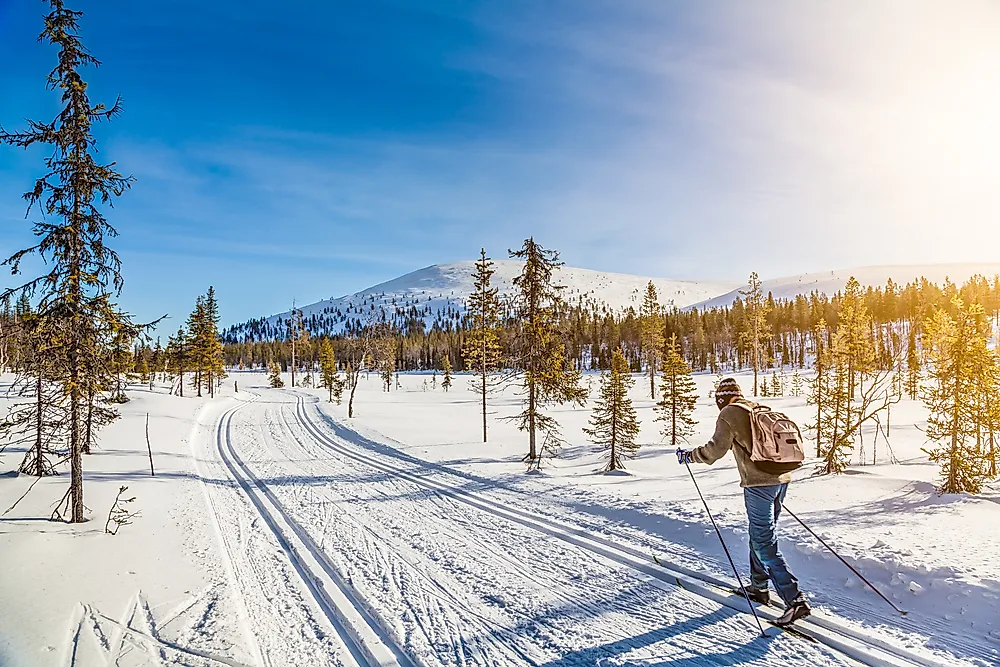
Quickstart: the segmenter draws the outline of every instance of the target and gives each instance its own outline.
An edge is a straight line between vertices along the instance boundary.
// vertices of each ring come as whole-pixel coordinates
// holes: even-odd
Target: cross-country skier
[[[775,530],[790,479],[789,472],[778,475],[764,472],[751,460],[752,440],[750,411],[734,403],[738,401],[748,405],[737,382],[731,377],[720,382],[715,392],[716,403],[720,410],[714,435],[707,444],[692,450],[677,449],[679,464],[694,462],[712,464],[732,449],[741,478],[749,524],[751,581],[746,591],[750,599],[761,604],[770,603],[769,580],[773,583],[778,594],[786,604],[786,610],[774,623],[779,626],[788,625],[811,614],[811,609],[778,547]]]

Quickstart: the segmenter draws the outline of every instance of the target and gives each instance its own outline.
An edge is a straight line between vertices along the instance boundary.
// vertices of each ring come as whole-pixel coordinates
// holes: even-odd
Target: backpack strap
[[[751,439],[750,448],[752,448],[754,434],[754,426],[753,416],[756,410],[761,408],[765,410],[770,410],[770,408],[748,400],[744,398],[739,398],[727,404],[730,406],[738,406],[748,413],[748,418],[750,423]],[[752,450],[740,444],[734,435],[733,441],[740,446],[742,450],[746,453],[748,457],[752,457]]]

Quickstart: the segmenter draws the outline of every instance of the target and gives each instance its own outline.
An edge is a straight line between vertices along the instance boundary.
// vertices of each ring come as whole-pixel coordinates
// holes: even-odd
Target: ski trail
[[[408,667],[409,661],[396,655],[380,635],[380,628],[372,627],[363,610],[353,601],[348,598],[344,585],[325,563],[322,554],[308,537],[275,500],[267,488],[253,473],[241,459],[233,446],[231,432],[233,416],[242,406],[237,406],[223,415],[219,422],[217,446],[221,459],[255,507],[259,516],[268,527],[281,548],[290,560],[300,579],[330,623],[347,645],[356,663],[360,665],[390,665],[398,667]]]
[[[252,647],[251,654],[257,663],[264,666],[294,664],[303,666],[368,664],[356,659],[321,608],[317,607],[308,588],[313,579],[303,580],[291,553],[285,549],[281,537],[274,534],[247,491],[250,486],[225,459],[226,426],[234,413],[251,404],[257,398],[253,396],[222,413],[211,432],[210,439],[198,438],[192,440],[192,446],[203,441],[205,450],[194,452],[198,470],[218,534],[233,597],[245,623],[245,632]]]
[[[785,635],[758,641],[743,617],[719,604],[672,586],[651,584],[650,578],[619,562],[478,507],[391,471],[379,470],[368,461],[330,451],[298,416],[300,405],[286,392],[267,392],[271,400],[236,415],[230,424],[237,453],[274,505],[304,532],[374,611],[399,645],[420,665],[556,665],[620,664],[684,656],[689,664],[751,664],[825,665],[854,664],[836,653]]]
[[[535,528],[618,561],[650,577],[676,585],[681,582],[678,578],[654,567],[650,562],[649,553],[637,555],[627,547],[581,529],[523,512],[508,504],[501,506],[483,497],[432,478],[434,473],[442,472],[438,466],[427,465],[421,466],[412,457],[383,455],[378,462],[373,461],[377,447],[365,447],[366,440],[331,420],[320,412],[321,416],[334,426],[337,437],[326,435],[318,425],[310,420],[301,397],[297,407],[297,415],[310,434],[328,449],[367,463],[375,468],[454,497],[465,503]],[[924,655],[915,655],[911,651],[883,641],[871,641],[869,636],[824,619],[817,626],[809,625],[808,631],[832,647],[872,664],[898,665],[903,664],[944,664]],[[737,606],[728,594],[722,595],[685,575],[685,587],[746,612],[745,602]],[[403,461],[414,464],[414,470],[405,470],[400,465]],[[357,444],[350,439],[352,435],[363,444]]]

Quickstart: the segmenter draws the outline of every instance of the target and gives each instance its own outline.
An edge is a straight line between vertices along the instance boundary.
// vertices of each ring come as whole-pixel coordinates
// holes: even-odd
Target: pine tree
[[[321,344],[320,349],[319,357],[321,381],[321,387],[328,389],[329,393],[329,402],[335,402],[339,405],[341,403],[344,386],[343,380],[340,376],[337,366],[334,348],[329,338],[324,338]]]
[[[189,368],[190,344],[188,334],[183,327],[180,327],[175,335],[168,338],[168,344],[165,352],[166,358],[166,369],[173,376],[178,378],[179,396],[183,397],[184,379],[184,374]]]
[[[628,391],[635,383],[630,374],[628,364],[620,349],[614,351],[610,369],[601,374],[600,395],[589,421],[590,427],[583,429],[593,443],[605,446],[609,453],[609,463],[604,470],[613,471],[623,469],[622,458],[632,458],[639,449],[637,441],[640,425]]]
[[[442,365],[443,377],[441,385],[442,389],[446,392],[452,387],[452,366],[450,356],[446,355],[443,359]]]
[[[916,400],[919,392],[919,385],[921,366],[919,353],[917,346],[915,328],[911,325],[909,329],[907,345],[907,357],[906,355],[907,369],[905,385],[907,395],[912,400]]]
[[[776,371],[773,370],[771,380],[771,395],[774,397],[779,397],[783,396],[783,385],[778,376]]]
[[[269,383],[271,388],[282,388],[285,386],[281,376],[281,365],[276,361],[272,361],[269,367]]]
[[[116,118],[122,111],[118,100],[110,107],[90,102],[87,85],[80,75],[82,68],[101,64],[85,48],[78,37],[80,12],[69,11],[62,0],[50,0],[51,11],[45,18],[45,27],[38,40],[58,46],[58,63],[48,77],[48,89],[61,92],[62,109],[52,122],[30,121],[27,132],[9,133],[0,128],[0,143],[26,148],[36,145],[47,149],[46,172],[25,196],[30,210],[37,205],[44,218],[33,227],[39,244],[17,252],[4,262],[16,275],[24,258],[35,253],[43,259],[49,272],[0,295],[1,301],[8,302],[16,294],[39,294],[38,311],[59,322],[53,326],[60,331],[60,365],[53,369],[52,380],[62,387],[67,406],[66,430],[71,470],[70,488],[52,515],[61,518],[65,502],[73,523],[84,522],[83,463],[83,416],[92,388],[106,385],[110,379],[106,350],[94,346],[103,340],[97,332],[117,328],[137,338],[142,329],[109,302],[109,297],[119,294],[123,285],[118,256],[104,241],[118,234],[102,213],[131,186],[133,179],[117,173],[115,163],[100,165],[95,158],[97,151],[92,124]]]
[[[480,395],[483,432],[483,442],[487,442],[487,396],[498,383],[493,379],[501,364],[501,351],[499,331],[500,305],[498,297],[498,290],[491,285],[491,280],[494,273],[493,265],[483,247],[480,259],[476,261],[474,289],[467,302],[467,311],[470,323],[463,349],[463,357],[466,368],[474,370],[476,375],[472,382],[472,389]]]
[[[939,444],[937,448],[925,450],[931,460],[941,465],[942,477],[941,493],[979,493],[989,473],[982,450],[971,442],[984,415],[978,413],[976,396],[986,372],[994,372],[997,361],[995,354],[987,345],[990,331],[983,307],[975,303],[967,306],[957,294],[952,300],[954,317],[940,307],[926,323],[924,339],[929,359],[929,377],[934,383],[924,387],[923,400],[928,410],[927,437]]]
[[[224,351],[218,328],[220,319],[217,300],[215,295],[214,286],[209,287],[204,299],[204,322],[201,334],[203,338],[200,344],[202,351],[205,377],[210,396],[214,397],[216,388],[226,376],[225,369]]]
[[[204,296],[197,296],[195,308],[189,316],[186,325],[188,336],[187,351],[194,375],[192,379],[192,386],[197,390],[197,397],[202,397],[203,380],[208,363],[207,311]]]
[[[298,364],[299,360],[297,352],[308,343],[309,333],[305,326],[303,316],[303,312],[295,307],[293,299],[293,307],[290,313],[290,317],[286,321],[286,325],[288,329],[288,339],[291,345],[291,349],[292,359],[290,367],[291,375],[291,387],[296,386],[295,381],[295,374],[298,368]]]
[[[652,281],[648,281],[645,296],[640,312],[640,332],[643,356],[645,360],[650,387],[650,399],[656,399],[655,381],[658,368],[663,355],[664,338],[663,334],[662,309],[659,303],[656,288]]]
[[[514,280],[518,325],[512,343],[513,360],[520,373],[517,378],[524,407],[523,411],[509,419],[529,434],[529,450],[524,460],[532,467],[540,465],[540,452],[537,441],[537,432],[541,432],[544,437],[541,449],[551,451],[562,442],[557,420],[541,411],[548,404],[571,402],[582,405],[586,398],[586,390],[580,386],[580,372],[571,369],[565,355],[565,346],[558,324],[561,287],[553,284],[553,272],[562,266],[557,251],[547,250],[530,238],[524,242],[521,250],[508,252],[511,257],[524,260],[523,272]]]
[[[697,392],[690,367],[681,355],[675,333],[668,342],[663,360],[661,376],[661,398],[654,410],[660,415],[655,419],[664,423],[661,433],[664,438],[668,438],[671,447],[676,447],[688,436],[694,434],[694,428],[697,423],[693,418],[697,397]]]
[[[802,396],[804,383],[802,378],[797,368],[794,370],[791,382],[791,396],[796,397]]]
[[[13,403],[6,418],[0,424],[0,434],[4,435],[0,450],[9,445],[25,445],[27,450],[19,469],[20,473],[38,477],[56,474],[53,460],[60,448],[66,417],[65,400],[61,388],[50,380],[61,361],[54,357],[60,349],[57,332],[45,328],[52,323],[50,319],[31,312],[30,303],[20,308],[17,332],[17,342],[19,361],[14,381],[8,391],[8,395],[24,399]]]
[[[751,272],[747,287],[739,292],[744,302],[747,329],[744,333],[745,342],[750,348],[750,359],[754,375],[753,390],[754,397],[758,396],[758,374],[763,367],[762,344],[767,326],[767,309],[762,290],[762,284],[756,272]]]

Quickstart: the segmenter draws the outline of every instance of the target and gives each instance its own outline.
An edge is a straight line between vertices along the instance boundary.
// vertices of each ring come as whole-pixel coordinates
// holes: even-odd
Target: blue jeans
[[[769,580],[774,583],[775,589],[787,606],[800,596],[798,581],[789,570],[784,558],[779,551],[775,531],[777,522],[787,490],[788,484],[748,488],[743,489],[749,524],[751,579],[751,587],[760,590],[767,590]]]

